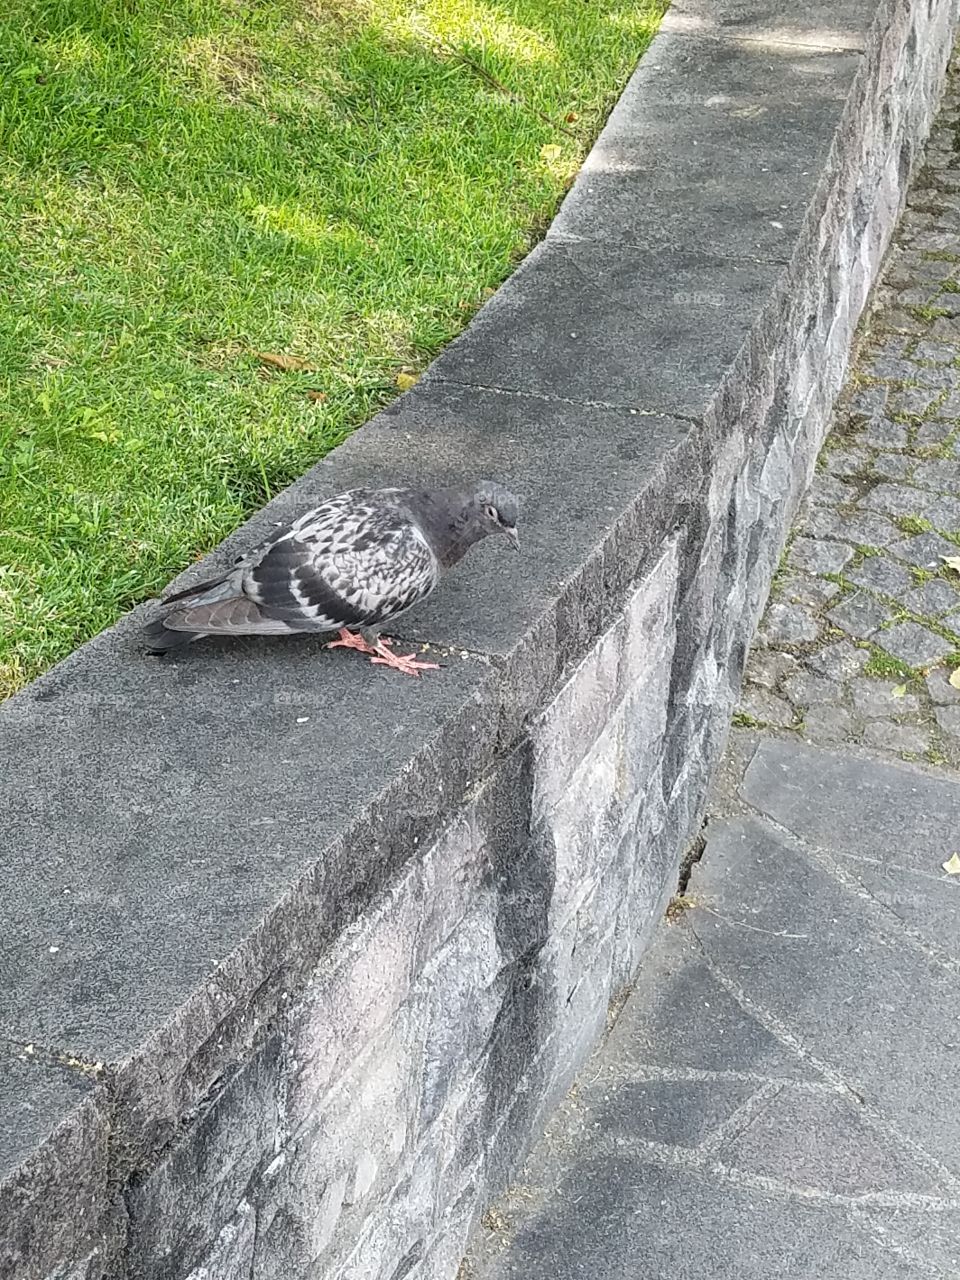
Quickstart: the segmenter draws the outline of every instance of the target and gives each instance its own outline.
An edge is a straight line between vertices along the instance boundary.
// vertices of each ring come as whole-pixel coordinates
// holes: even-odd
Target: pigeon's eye
[[[497,523],[499,523],[499,514],[495,506],[491,505],[487,505],[485,508],[485,513],[488,518]]]

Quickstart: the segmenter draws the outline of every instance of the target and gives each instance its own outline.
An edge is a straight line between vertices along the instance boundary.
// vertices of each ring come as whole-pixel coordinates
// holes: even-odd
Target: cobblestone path
[[[960,767],[960,691],[948,679],[960,666],[960,153],[960,97],[955,85],[945,101],[864,330],[860,350],[775,584],[748,666],[737,723],[792,731],[817,744],[855,743],[883,753]]]

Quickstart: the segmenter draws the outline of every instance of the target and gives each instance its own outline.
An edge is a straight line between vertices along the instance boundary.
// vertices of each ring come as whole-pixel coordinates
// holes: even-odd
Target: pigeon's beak
[[[518,533],[515,527],[503,527],[503,532],[516,552],[520,552],[520,546]]]

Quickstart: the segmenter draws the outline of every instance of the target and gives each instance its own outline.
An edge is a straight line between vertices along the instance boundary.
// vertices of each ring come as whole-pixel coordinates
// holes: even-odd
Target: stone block
[[[900,754],[919,756],[926,752],[931,744],[931,735],[928,729],[920,726],[901,724],[888,720],[873,720],[864,727],[862,736],[864,744],[871,747]]]
[[[899,597],[910,588],[914,580],[909,571],[902,566],[880,556],[867,556],[859,566],[846,572],[845,577],[852,583],[889,596]]]
[[[801,227],[800,212],[811,198],[855,70],[854,56],[846,52],[806,49],[768,41],[754,51],[710,38],[664,32],[655,39],[597,142],[551,228],[549,237],[580,237],[668,247],[697,244],[710,253],[782,260]]]
[[[841,572],[854,555],[853,547],[837,542],[823,542],[808,538],[797,538],[792,545],[788,562],[792,567],[816,574]]]
[[[94,1073],[48,1062],[31,1047],[6,1045],[0,1063],[0,1098],[4,1119],[0,1134],[0,1275],[11,1280],[42,1280],[62,1270],[85,1280],[87,1274],[84,1258],[104,1267],[119,1249],[123,1231],[108,1184],[109,1109],[104,1089],[97,1085]]]
[[[774,604],[769,609],[764,619],[760,632],[760,639],[762,643],[772,646],[782,644],[786,645],[805,644],[816,640],[820,633],[820,626],[816,618],[801,606],[792,604]]]
[[[887,652],[909,665],[915,667],[925,667],[935,663],[952,651],[953,645],[939,634],[913,622],[906,622],[897,624],[877,634],[876,643]]]
[[[843,707],[820,704],[808,708],[804,713],[802,730],[804,738],[810,741],[822,743],[835,743],[844,741],[854,728],[850,712]]]
[[[943,580],[931,580],[904,595],[901,602],[910,612],[923,616],[939,618],[960,608],[960,594]]]
[[[251,1204],[242,1201],[233,1219],[223,1227],[204,1263],[191,1271],[185,1280],[249,1280],[253,1273],[256,1226],[256,1215]]]
[[[854,501],[856,497],[856,488],[827,473],[819,473],[815,476],[808,499],[814,504],[835,506]],[[831,455],[826,462],[828,466],[833,462],[833,469],[843,465],[857,468],[852,471],[837,471],[837,475],[842,474],[856,474],[861,468],[857,464],[857,460],[846,458],[842,462]],[[865,468],[868,459],[864,456],[862,464]]]
[[[775,590],[785,603],[805,606],[810,609],[816,610],[839,594],[841,589],[838,583],[804,573],[788,572],[778,579]]]
[[[895,517],[911,517],[922,518],[932,502],[930,495],[924,491],[910,486],[882,483],[872,488],[862,501],[862,505],[870,509]]]
[[[539,245],[463,334],[437,359],[430,376],[471,385],[507,387],[530,394],[622,406],[668,414],[701,415],[745,340],[760,299],[767,294],[779,269],[771,264],[730,261],[706,255],[666,251],[658,253],[626,246],[554,239]],[[572,362],[566,353],[573,333],[579,358]]]
[[[535,773],[533,807],[535,818],[541,817],[564,795],[570,779],[601,732],[613,720],[626,689],[663,670],[672,632],[670,621],[677,578],[675,547],[661,558],[647,580],[637,587],[627,601],[625,611],[612,624],[567,679],[532,728]]]
[[[890,680],[860,679],[851,682],[850,688],[856,710],[864,717],[888,717],[892,719],[900,719],[918,713],[920,705],[916,696],[905,692],[905,685]]]
[[[867,423],[863,433],[863,439],[866,444],[875,448],[884,449],[901,449],[907,446],[909,433],[906,426],[879,417]],[[876,459],[873,465],[876,467]]]
[[[842,517],[837,526],[837,536],[848,542],[863,546],[874,547],[885,547],[893,541],[900,539],[900,531],[891,521],[871,512],[855,511]]]
[[[874,474],[888,480],[900,480],[909,481],[916,464],[913,458],[898,454],[881,453],[875,456],[872,461],[871,468]]]
[[[938,459],[920,463],[914,474],[915,483],[941,493],[955,495],[960,493],[960,462],[955,462],[944,459]]]
[[[796,713],[790,703],[774,694],[763,690],[747,689],[741,695],[738,710],[760,724],[777,728],[785,728],[792,727],[796,719]]]
[[[949,557],[956,553],[956,546],[937,534],[926,532],[894,544],[889,548],[892,554],[912,565],[930,572],[941,570],[944,563],[944,557]]]
[[[225,1246],[221,1234],[232,1222],[253,1180],[273,1159],[281,1138],[279,1102],[280,1040],[274,1035],[212,1097],[151,1171],[126,1196],[129,1218],[125,1257],[130,1274],[141,1280],[178,1280]]]
[[[925,681],[927,689],[933,703],[940,705],[949,705],[960,704],[960,687],[950,683],[949,677],[951,673],[947,670],[934,670],[927,675]]]
[[[841,448],[831,448],[824,456],[824,465],[832,477],[854,477],[866,474],[870,467],[871,457],[870,453],[862,448],[848,446]],[[856,489],[852,484],[840,482],[842,488],[837,499],[840,503],[852,501],[856,496]],[[814,494],[818,491],[819,481],[814,486]]]
[[[333,1270],[350,1254],[368,1219],[376,1216],[405,1175],[416,1149],[421,1088],[425,1007],[422,1002],[403,1006],[379,1035],[373,1037],[322,1101],[313,1107],[293,1088],[287,1098],[284,1139],[273,1161],[253,1191],[258,1221],[254,1275],[265,1280],[285,1280],[288,1276],[308,1273],[309,1264]],[[291,1069],[295,1071],[299,1060],[291,1060]]]
[[[883,624],[891,620],[892,615],[889,609],[866,592],[860,591],[844,598],[842,602],[828,612],[827,617],[836,626],[848,634],[858,638],[864,638],[874,635]]]
[[[469,824],[460,820],[425,857],[423,867],[415,866],[343,934],[289,1015],[291,1077],[287,1085],[289,1114],[304,1115],[318,1107],[358,1055],[371,1043],[408,997],[416,975],[429,956],[421,954],[421,931],[436,927],[431,904],[423,900],[428,865],[432,882],[439,862],[444,864],[443,892],[455,898],[460,875],[470,884],[475,866],[473,837]],[[439,931],[447,935],[446,903],[441,895],[437,905],[443,923]],[[455,909],[450,913],[460,919],[468,906],[461,900],[462,912]]]
[[[771,691],[777,688],[781,680],[794,674],[799,664],[797,659],[790,654],[761,650],[750,653],[744,674],[744,679]]]
[[[784,690],[788,698],[797,706],[804,708],[824,704],[837,704],[841,701],[842,693],[841,686],[834,681],[802,669],[784,683]]]
[[[935,711],[935,717],[940,728],[952,737],[960,739],[960,709],[956,706],[936,706]]]

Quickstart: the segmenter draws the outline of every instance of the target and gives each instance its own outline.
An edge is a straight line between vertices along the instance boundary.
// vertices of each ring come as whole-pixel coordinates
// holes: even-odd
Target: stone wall
[[[633,978],[699,823],[707,785],[727,731],[748,647],[846,366],[849,345],[934,111],[956,22],[957,0],[849,0],[800,6],[739,0],[677,0],[547,237],[427,376],[215,553],[216,564],[315,496],[374,481],[490,473],[524,494],[523,563],[484,545],[407,626],[407,639],[429,644],[445,665],[433,680],[402,681],[311,641],[204,645],[175,662],[148,662],[137,648],[138,610],[0,710],[4,856],[0,1095],[6,1113],[0,1155],[0,1276],[8,1280],[453,1280],[477,1216],[506,1183],[607,1022],[609,1007]]]

